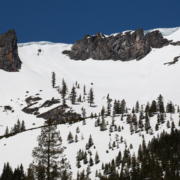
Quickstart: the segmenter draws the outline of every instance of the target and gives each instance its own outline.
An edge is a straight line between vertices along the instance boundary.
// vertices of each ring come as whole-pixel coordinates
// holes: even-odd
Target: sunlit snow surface
[[[163,36],[169,36],[169,35],[173,34],[180,29],[180,27],[177,27],[173,28],[160,28],[148,30],[145,30],[144,34],[145,33],[146,34],[153,31],[158,30],[160,31]],[[164,37],[166,38],[168,37]]]
[[[83,86],[86,85],[87,93],[92,86],[95,94],[95,107],[89,107],[88,102],[72,105],[67,99],[67,104],[72,107],[76,112],[80,113],[83,106],[87,112],[88,117],[92,111],[94,113],[99,113],[103,105],[106,107],[106,97],[109,92],[110,98],[120,100],[125,99],[127,103],[127,108],[132,108],[138,99],[141,104],[146,104],[147,101],[155,100],[159,94],[163,95],[166,104],[170,99],[175,104],[180,105],[180,84],[179,80],[180,70],[180,62],[170,66],[163,64],[174,60],[173,58],[180,55],[180,46],[167,46],[160,49],[153,49],[146,57],[139,61],[134,60],[127,62],[108,60],[95,60],[77,61],[71,60],[66,56],[62,54],[62,50],[70,50],[72,45],[58,43],[44,42],[31,42],[29,43],[19,44],[19,55],[22,62],[22,67],[19,73],[11,73],[0,70],[1,79],[0,80],[0,110],[0,135],[4,134],[7,125],[10,129],[17,121],[17,119],[25,121],[26,128],[35,127],[43,124],[44,120],[41,118],[37,118],[33,115],[26,114],[21,111],[23,107],[27,106],[25,102],[25,98],[31,95],[35,96],[38,92],[42,100],[37,103],[34,107],[39,105],[52,98],[61,98],[57,90],[52,88],[51,81],[52,72],[56,72],[56,85],[61,85],[63,77],[67,83],[70,92],[73,84],[77,81],[80,85],[80,89],[77,89],[77,95],[83,95]],[[91,167],[91,171],[90,178],[95,179],[95,169],[101,169],[101,162],[107,162],[116,156],[119,150],[123,151],[125,147],[124,144],[120,144],[120,149],[109,150],[109,155],[106,152],[110,140],[114,141],[114,137],[117,132],[113,132],[110,139],[109,130],[100,133],[99,127],[94,128],[95,119],[89,119],[84,127],[81,122],[75,124],[71,126],[65,125],[57,125],[60,131],[63,139],[63,145],[67,147],[65,152],[72,166],[73,176],[76,179],[77,170],[86,169],[87,165],[84,166],[81,161],[82,168],[76,169],[76,154],[79,149],[85,149],[85,145],[88,141],[89,135],[92,134],[96,149],[92,148],[92,156],[93,161],[97,150],[100,157],[100,163]],[[10,138],[0,140],[0,173],[5,162],[9,161],[13,168],[22,162],[26,169],[32,160],[31,154],[33,147],[37,146],[36,138],[40,133],[40,129],[19,134]],[[124,122],[120,121],[120,117],[116,117],[116,124],[124,126],[125,130],[117,134],[126,138],[128,147],[131,142],[134,147],[131,152],[137,152],[138,146],[142,142],[142,138],[137,134],[130,136],[129,125]],[[179,28],[159,29],[169,40],[178,41],[180,36],[180,32]],[[67,136],[70,130],[75,137],[77,125],[80,127],[80,133],[78,134],[79,142],[70,144],[67,143]],[[10,105],[14,110],[14,114],[11,111],[3,112],[5,105]],[[157,117],[155,115],[151,120],[152,129],[154,129]],[[176,127],[178,127],[178,114],[174,114],[173,117]],[[59,105],[59,103],[49,108],[42,108],[40,111],[41,113]],[[144,131],[146,141],[148,141],[154,136],[146,135]],[[159,134],[166,127],[165,123],[158,132]],[[111,123],[111,118],[106,118],[107,122]],[[43,51],[37,56],[39,48]],[[83,132],[84,140],[80,140]],[[167,120],[171,116],[167,113]],[[154,131],[156,136],[158,133]]]

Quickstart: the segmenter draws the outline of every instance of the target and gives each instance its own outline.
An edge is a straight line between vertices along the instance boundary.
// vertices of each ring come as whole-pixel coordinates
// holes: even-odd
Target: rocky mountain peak
[[[19,57],[18,52],[17,41],[17,37],[14,29],[12,29],[1,35],[0,36],[0,69],[2,69],[6,71],[12,72],[16,72],[17,71],[21,68],[21,63],[22,63]]]

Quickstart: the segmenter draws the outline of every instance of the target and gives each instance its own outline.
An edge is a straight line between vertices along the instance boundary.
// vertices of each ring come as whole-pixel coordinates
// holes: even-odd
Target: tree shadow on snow
[[[98,106],[96,105],[92,105],[89,107],[93,107],[94,108]]]

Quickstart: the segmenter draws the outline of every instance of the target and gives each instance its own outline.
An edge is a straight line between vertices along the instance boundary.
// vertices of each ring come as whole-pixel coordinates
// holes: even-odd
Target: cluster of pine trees
[[[90,167],[94,165],[94,164],[98,164],[100,161],[98,152],[96,152],[94,159],[93,161],[92,154],[92,153],[90,149],[94,144],[93,141],[91,134],[88,141],[88,143],[86,143],[85,149],[86,149],[85,151],[80,149],[79,150],[77,153],[76,160],[76,165],[79,169],[81,166],[81,162],[82,160],[84,165],[88,164],[87,165],[86,174],[84,168],[80,174],[78,170],[77,176],[77,180],[89,179],[89,175],[91,172],[91,171]],[[89,161],[88,158],[88,154],[89,154]],[[94,149],[96,148],[94,145]]]
[[[15,133],[26,130],[24,119],[21,123],[19,120],[20,119],[18,119],[16,124],[14,124],[14,128],[13,126],[9,132],[9,129],[7,125],[5,132],[5,135],[8,135],[10,133]]]
[[[164,131],[156,138],[155,137],[146,145],[144,137],[142,143],[139,147],[138,152],[137,158],[134,153],[131,157],[130,149],[125,149],[122,157],[120,151],[118,156],[109,163],[103,164],[102,165],[103,174],[97,172],[97,176],[102,180],[128,180],[151,179],[155,179],[159,180],[163,179],[168,180],[180,180],[180,131],[171,127],[171,133],[169,134]]]
[[[115,99],[114,102],[113,112],[114,116],[116,114],[123,114],[127,112],[126,106],[126,102],[124,99],[120,102],[119,100],[116,101]]]
[[[14,172],[12,169],[8,162],[4,164],[4,167],[2,173],[0,177],[0,180],[31,180],[27,178],[29,177],[24,173],[24,169],[22,164],[16,168],[15,168]]]
[[[77,97],[76,87],[78,90],[80,87],[80,86],[76,80],[75,86],[73,85],[71,92],[69,94],[69,100],[70,100],[72,104],[76,104],[76,102],[82,102],[87,100],[91,107],[93,103],[94,105],[94,93],[92,88],[90,88],[89,93],[86,100],[85,96],[87,95],[86,90],[86,88],[84,84],[83,93],[84,93],[83,100],[81,94]],[[67,104],[66,103],[66,99],[65,98],[68,93],[68,88],[66,83],[64,79],[62,80],[62,84],[61,88],[60,85],[57,90],[61,94],[62,98],[63,105]],[[56,81],[55,77],[55,73],[53,71],[52,73],[52,87],[55,88],[55,81]]]

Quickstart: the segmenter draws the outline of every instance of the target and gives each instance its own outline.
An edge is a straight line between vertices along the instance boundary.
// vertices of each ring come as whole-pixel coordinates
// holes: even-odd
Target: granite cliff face
[[[162,48],[162,47],[170,44],[170,40],[164,39],[160,32],[158,30],[144,35],[144,32],[142,28],[141,28],[133,32],[129,31],[124,33],[120,33],[115,36],[104,37],[106,36],[98,32],[95,36],[85,35],[83,39],[79,40],[78,39],[72,47],[70,51],[66,50],[61,53],[66,54],[72,59],[77,60],[85,60],[91,58],[97,60],[118,60],[127,61],[135,59],[139,60],[146,56],[150,51],[151,47],[154,48]]]
[[[21,67],[21,63],[22,63],[18,55],[17,38],[16,34],[14,30],[10,30],[5,33],[1,35],[0,36],[0,69],[2,69],[9,72],[14,72],[18,71]]]

